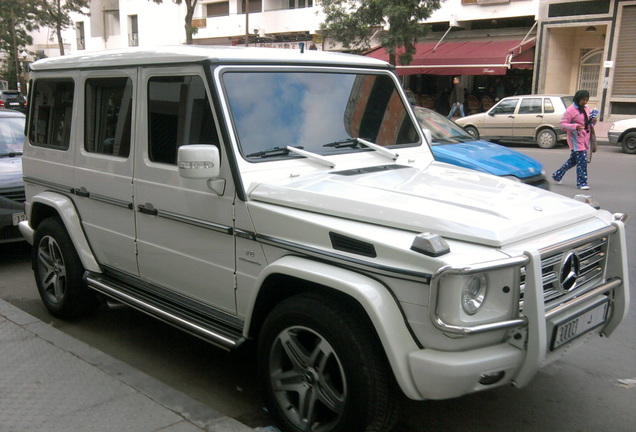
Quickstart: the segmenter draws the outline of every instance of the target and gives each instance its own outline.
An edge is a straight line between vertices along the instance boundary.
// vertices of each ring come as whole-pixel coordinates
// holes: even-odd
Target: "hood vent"
[[[375,258],[377,255],[373,244],[372,244],[348,237],[344,235],[331,232],[329,234],[332,243],[332,247],[337,250],[367,257]]]

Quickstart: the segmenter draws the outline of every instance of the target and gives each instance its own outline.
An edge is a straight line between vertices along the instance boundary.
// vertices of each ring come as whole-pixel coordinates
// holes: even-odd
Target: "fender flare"
[[[82,263],[85,269],[92,272],[103,273],[93,254],[82,227],[80,219],[72,200],[65,195],[53,192],[44,192],[34,196],[31,201],[29,206],[28,223],[27,227],[21,224],[20,229],[26,238],[34,239],[35,230],[31,224],[34,210],[38,205],[42,205],[54,209],[62,221],[66,229],[69,234]],[[31,233],[25,233],[28,229]]]
[[[381,342],[396,380],[406,396],[412,399],[420,400],[423,398],[414,385],[409,365],[409,353],[420,349],[414,340],[408,328],[403,315],[395,299],[386,287],[378,281],[362,274],[326,263],[318,262],[295,256],[286,256],[268,265],[260,274],[255,286],[260,288],[269,276],[280,274],[289,276],[331,288],[352,298],[360,304],[372,323]],[[249,301],[246,315],[245,332],[249,329],[259,293],[257,288]]]

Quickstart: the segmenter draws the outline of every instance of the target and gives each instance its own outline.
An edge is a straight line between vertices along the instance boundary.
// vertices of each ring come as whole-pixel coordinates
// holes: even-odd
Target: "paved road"
[[[632,301],[630,315],[611,339],[594,339],[565,358],[541,370],[535,379],[525,389],[503,388],[447,401],[416,402],[403,400],[404,411],[396,432],[510,432],[625,432],[633,430],[636,417],[636,282],[636,156],[626,155],[614,147],[602,146],[589,168],[591,192],[605,208],[613,212],[623,211],[634,216],[628,230]],[[93,316],[73,321],[59,321],[47,313],[38,297],[30,267],[27,245],[0,245],[0,297],[61,330],[152,376],[225,414],[253,427],[272,424],[263,410],[254,372],[254,352],[248,349],[241,353],[229,354],[131,309],[101,310]],[[535,147],[513,147],[543,162],[548,173],[555,171],[569,155],[564,147],[544,151]],[[563,186],[554,186],[553,191],[570,197],[579,192],[575,187],[573,172],[565,177]]]

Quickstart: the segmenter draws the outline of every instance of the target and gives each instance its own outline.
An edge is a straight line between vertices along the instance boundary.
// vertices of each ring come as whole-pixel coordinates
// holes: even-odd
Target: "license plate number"
[[[24,213],[16,213],[12,214],[12,221],[14,226],[18,225],[21,221],[25,221],[26,219],[26,214]]]
[[[554,330],[551,349],[556,349],[579,336],[584,334],[603,324],[607,317],[607,313],[609,309],[609,302],[607,301],[602,304],[597,306],[582,313],[574,318],[557,325]]]

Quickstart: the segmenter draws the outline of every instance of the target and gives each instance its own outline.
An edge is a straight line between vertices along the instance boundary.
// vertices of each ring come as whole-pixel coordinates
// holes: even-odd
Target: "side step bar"
[[[212,344],[229,351],[238,348],[245,340],[240,329],[231,327],[224,323],[174,302],[169,302],[165,299],[131,285],[97,273],[92,273],[87,271],[84,275],[84,280],[88,287],[105,295],[203,339]]]

